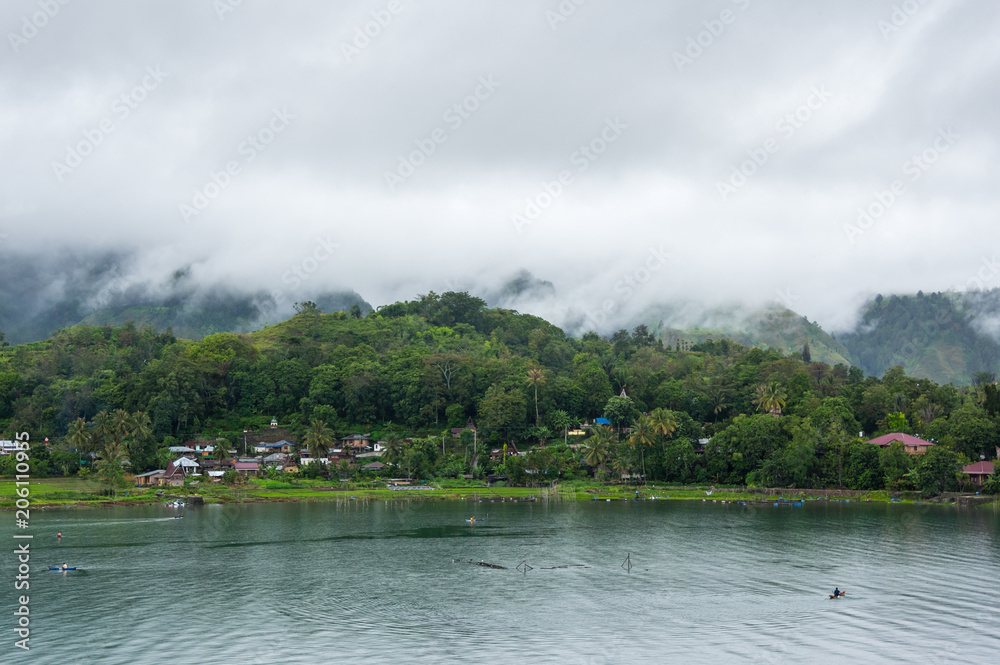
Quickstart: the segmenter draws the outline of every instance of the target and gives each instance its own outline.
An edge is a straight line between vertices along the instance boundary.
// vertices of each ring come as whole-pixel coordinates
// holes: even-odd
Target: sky
[[[198,282],[265,290],[291,303],[318,289],[354,289],[375,306],[433,291],[490,291],[524,269],[554,287],[516,305],[555,322],[613,323],[657,304],[682,304],[684,310],[777,302],[835,331],[850,328],[862,301],[876,294],[1000,287],[997,161],[1000,3],[948,0],[845,0],[840,2],[519,0],[488,2],[188,0],[154,1],[6,0],[0,17],[0,253],[24,257],[112,251],[128,257],[119,283],[163,284],[180,268]]]

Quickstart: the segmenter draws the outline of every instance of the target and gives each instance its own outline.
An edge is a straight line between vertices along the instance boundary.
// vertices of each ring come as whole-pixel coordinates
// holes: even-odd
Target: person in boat
[[[834,598],[838,597],[844,593],[839,590],[839,587],[835,587],[835,589],[833,593]]]
[[[68,570],[68,564],[66,563],[64,563],[61,567],[62,570]]]
[[[62,536],[61,532],[57,532],[57,539],[61,539],[62,537]]]

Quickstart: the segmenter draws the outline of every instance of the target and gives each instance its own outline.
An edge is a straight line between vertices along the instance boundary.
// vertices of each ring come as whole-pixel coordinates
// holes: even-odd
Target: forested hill
[[[972,384],[978,373],[987,377],[1000,371],[1000,345],[984,328],[991,313],[986,306],[995,299],[996,291],[993,296],[978,294],[965,295],[938,293],[883,297],[879,295],[866,305],[855,331],[838,336],[865,374],[880,376],[890,367],[900,365],[911,376],[929,378],[939,383]]]
[[[70,441],[101,442],[102,469],[114,468],[123,452],[104,433],[117,431],[113,422],[142,423],[142,436],[124,440],[133,471],[161,468],[170,460],[168,446],[194,439],[240,441],[245,430],[265,428],[273,417],[295,437],[331,430],[338,436],[359,432],[392,438],[415,437],[398,453],[414,473],[449,476],[514,468],[489,460],[490,450],[514,441],[523,450],[562,436],[576,423],[604,416],[617,428],[638,427],[636,436],[610,440],[603,434],[570,468],[620,466],[625,470],[646,467],[652,478],[804,486],[899,487],[912,462],[900,449],[883,458],[875,447],[857,441],[857,433],[910,432],[940,441],[950,463],[994,453],[1000,400],[992,383],[977,391],[907,377],[899,367],[888,370],[883,378],[864,377],[859,369],[804,360],[722,339],[669,350],[643,325],[602,338],[591,332],[576,340],[541,318],[486,306],[484,301],[464,293],[427,294],[414,301],[391,304],[371,314],[323,313],[309,302],[291,319],[250,334],[219,333],[194,341],[136,326],[74,326],[42,342],[0,347],[0,436],[27,430],[35,441],[47,436],[60,450],[58,461],[68,474],[80,461]],[[474,418],[479,438],[449,447],[427,437],[462,425]],[[659,439],[651,433],[648,412],[664,424],[666,434]],[[713,442],[697,460],[691,442],[711,437]],[[640,438],[660,443],[647,451]],[[480,445],[471,457],[465,445]]]
[[[667,323],[674,315],[667,306],[653,307],[641,318],[668,346],[674,346],[678,343],[699,343],[714,339],[731,339],[744,345],[777,349],[786,354],[800,353],[808,343],[812,360],[832,365],[839,364],[855,364],[850,352],[845,346],[832,337],[817,324],[786,308],[778,306],[766,307],[747,312],[721,309],[707,311],[702,316],[703,321],[697,325],[683,328],[673,327]]]

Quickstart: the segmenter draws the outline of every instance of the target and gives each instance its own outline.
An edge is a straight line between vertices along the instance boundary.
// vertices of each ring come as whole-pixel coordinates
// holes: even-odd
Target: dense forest
[[[593,332],[576,339],[538,317],[487,307],[484,301],[464,293],[430,294],[374,310],[324,313],[312,302],[301,303],[294,318],[249,334],[216,333],[195,342],[137,326],[73,326],[44,341],[0,348],[0,430],[6,437],[27,430],[35,441],[47,436],[55,445],[35,460],[38,472],[75,473],[85,432],[113,432],[112,416],[119,413],[120,436],[111,435],[136,473],[164,464],[168,447],[189,440],[225,440],[238,446],[245,430],[263,428],[273,417],[303,440],[319,429],[341,436],[363,431],[395,442],[389,456],[412,473],[428,476],[504,472],[517,482],[527,474],[551,479],[589,476],[740,485],[912,489],[934,492],[956,487],[958,464],[996,456],[1000,405],[992,375],[980,374],[972,388],[958,388],[907,375],[901,367],[891,367],[880,377],[866,377],[859,368],[812,362],[808,346],[793,354],[742,345],[727,339],[666,346],[643,325],[602,338]],[[916,461],[897,445],[882,449],[862,440],[889,432],[908,432],[938,443]],[[490,461],[489,451],[511,443],[530,454]],[[572,438],[568,430],[601,416],[612,423]],[[447,429],[463,427],[471,417],[479,430],[452,440]],[[710,439],[703,451],[697,440]]]

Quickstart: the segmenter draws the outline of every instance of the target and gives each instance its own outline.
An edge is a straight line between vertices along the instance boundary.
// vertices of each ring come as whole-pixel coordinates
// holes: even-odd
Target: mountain
[[[756,346],[781,350],[784,354],[801,353],[805,344],[809,344],[812,361],[834,364],[854,365],[851,352],[817,324],[786,308],[775,305],[757,309],[736,307],[707,310],[693,316],[676,308],[663,305],[648,309],[639,319],[666,344],[673,347],[680,341],[698,343],[711,339],[728,338],[747,346]]]
[[[935,293],[884,297],[880,294],[863,307],[860,319],[854,331],[839,335],[840,339],[866,374],[881,376],[890,366],[901,365],[909,376],[929,378],[939,383],[972,384],[978,373],[994,374],[1000,371],[1000,344],[996,339],[1000,309],[1000,289],[987,292],[965,293]]]

